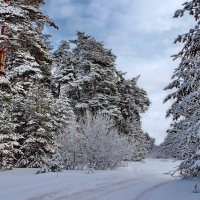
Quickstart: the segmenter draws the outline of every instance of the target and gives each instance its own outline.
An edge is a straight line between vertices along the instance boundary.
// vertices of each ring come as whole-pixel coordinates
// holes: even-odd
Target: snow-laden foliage
[[[22,122],[18,128],[19,134],[23,136],[23,140],[20,149],[23,153],[23,155],[17,162],[17,166],[22,167],[39,167],[50,160],[52,155],[55,151],[54,144],[54,134],[56,134],[56,120],[52,117],[53,105],[52,99],[49,95],[48,90],[43,87],[36,85],[35,87],[30,89],[26,94],[26,97],[20,98],[15,112],[19,120],[21,119]]]
[[[56,149],[52,159],[51,169],[55,171],[55,170],[70,169],[75,169],[74,165],[75,164],[71,165],[77,161],[72,160],[75,156],[77,149],[80,151],[81,146],[79,146],[77,142],[73,141],[75,140],[79,141],[79,135],[78,135],[76,130],[77,126],[76,122],[76,118],[75,116],[69,100],[67,97],[67,92],[65,86],[61,86],[59,96],[55,99],[54,106],[54,116],[56,117],[57,127],[58,127],[57,132],[55,138],[55,143]]]
[[[15,131],[23,138],[20,149],[24,154],[18,160],[16,164],[17,167],[43,167],[46,171],[51,170],[55,171],[62,166],[62,161],[59,149],[59,144],[57,143],[57,139],[62,131],[70,126],[75,117],[74,116],[73,111],[65,94],[64,88],[59,98],[54,99],[50,92],[49,88],[39,85],[41,84],[36,84],[33,88],[29,89],[25,96],[18,95],[16,99],[17,103],[13,112],[20,123]]]
[[[170,116],[174,119],[170,129],[168,131],[168,136],[163,144],[163,148],[170,154],[178,158],[185,159],[185,160],[181,165],[179,169],[181,174],[185,177],[189,177],[200,176],[198,149],[200,144],[200,85],[200,55],[199,57],[200,42],[199,44],[200,38],[199,20],[200,14],[200,1],[194,0],[183,4],[183,9],[177,10],[174,17],[182,17],[185,13],[189,13],[197,21],[197,25],[193,28],[187,33],[182,35],[179,35],[175,42],[183,43],[183,48],[178,54],[173,57],[176,59],[180,59],[181,61],[179,65],[174,72],[172,83],[171,83],[164,89],[173,89],[174,92],[167,96],[165,101],[172,100],[174,101],[166,116]]]
[[[45,1],[31,1],[29,0],[11,1],[11,3],[6,3],[2,0],[0,2],[0,15],[1,21],[7,24],[9,31],[8,39],[9,43],[9,48],[7,62],[7,73],[10,72],[10,76],[14,79],[25,78],[30,78],[35,76],[36,79],[45,77],[47,79],[50,74],[50,67],[51,59],[49,55],[48,48],[45,42],[46,37],[42,33],[43,27],[45,23],[50,25],[56,27],[52,20],[51,20],[41,12],[40,7]]]
[[[19,149],[20,145],[19,141],[20,137],[19,135],[15,133],[15,128],[16,130],[17,125],[15,122],[15,117],[12,113],[14,104],[14,101],[12,97],[12,92],[10,88],[6,85],[10,82],[6,81],[1,81],[0,85],[1,89],[0,96],[0,103],[1,101],[0,108],[1,111],[0,116],[0,169],[12,169],[19,155],[23,154],[22,153]]]
[[[199,180],[200,176],[200,152],[198,148],[195,153],[190,157],[192,158],[188,158],[181,163],[179,167],[180,174],[185,178],[198,178]]]

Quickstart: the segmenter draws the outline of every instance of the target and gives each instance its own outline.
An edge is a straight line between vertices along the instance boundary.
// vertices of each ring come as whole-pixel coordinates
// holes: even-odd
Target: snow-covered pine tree
[[[130,80],[128,80],[124,79],[123,75],[125,74],[121,73],[123,72],[117,71],[118,79],[118,87],[120,95],[120,105],[123,118],[120,122],[120,124],[119,128],[121,132],[127,131],[126,132],[127,135],[128,133],[130,142],[134,144],[135,148],[134,147],[135,151],[133,153],[132,160],[139,160],[143,159],[153,146],[154,142],[154,139],[149,136],[148,134],[143,132],[141,125],[141,113],[144,113],[148,108],[150,104],[150,102],[145,91],[137,86],[137,82],[140,76],[137,77]]]
[[[183,48],[178,54],[173,57],[176,59],[178,58],[182,60],[179,65],[176,69],[173,76],[173,81],[164,89],[172,89],[176,90],[168,96],[165,101],[172,99],[174,102],[166,115],[173,117],[173,123],[169,131],[170,133],[167,138],[164,144],[170,144],[166,141],[170,139],[170,135],[177,138],[174,145],[177,150],[182,151],[182,158],[186,160],[181,164],[179,169],[181,174],[185,177],[200,177],[199,151],[200,139],[200,66],[200,31],[199,27],[200,21],[200,2],[197,0],[193,0],[183,4],[183,8],[175,12],[175,18],[182,17],[185,13],[189,13],[196,21],[196,25],[194,28],[190,29],[188,33],[181,35],[179,35],[175,42],[183,43]],[[169,148],[174,148],[173,146]]]
[[[165,155],[165,158],[174,158],[183,160],[191,156],[195,150],[196,148],[195,142],[198,145],[195,141],[195,139],[199,139],[197,137],[193,138],[189,138],[188,136],[188,132],[183,130],[187,129],[188,125],[188,124],[185,120],[181,120],[179,123],[173,124],[173,128],[168,130],[167,132],[167,136],[164,141],[160,146],[160,148],[162,155]],[[193,145],[189,145],[192,143],[193,143]],[[189,141],[190,139],[190,143]]]
[[[65,116],[60,118],[64,122],[63,127],[58,136],[57,141],[58,146],[57,150],[62,159],[62,164],[63,168],[68,169],[73,169],[82,168],[83,164],[84,164],[83,160],[82,143],[82,136],[77,130],[78,125],[76,121],[76,117],[73,109],[71,106],[72,102],[68,99],[68,92],[71,85],[68,83],[75,81],[75,73],[73,63],[73,56],[70,50],[70,43],[66,41],[61,41],[58,49],[54,52],[53,57],[53,76],[52,91],[56,101],[56,107],[58,106],[60,111],[59,116],[61,113]]]
[[[145,135],[141,129],[140,114],[145,111],[149,105],[149,101],[144,90],[140,89],[137,85],[137,78],[130,80],[125,80],[122,73],[117,71],[115,67],[115,62],[116,56],[114,56],[110,50],[105,49],[102,43],[96,41],[94,38],[83,33],[77,32],[77,39],[70,41],[73,45],[74,48],[71,49],[68,43],[63,41],[58,49],[54,54],[55,59],[54,63],[55,69],[55,78],[56,88],[63,84],[68,88],[68,96],[71,101],[73,107],[76,115],[79,120],[85,116],[88,111],[94,115],[98,113],[108,114],[114,118],[119,131],[129,136],[133,141],[138,140],[135,136],[143,138],[152,140],[148,137],[144,137]],[[144,145],[142,145],[142,148],[150,148]],[[143,144],[146,144],[147,144],[143,140]]]
[[[16,165],[18,167],[41,167],[40,173],[51,171],[58,171],[65,167],[64,153],[68,153],[63,151],[62,146],[65,141],[63,139],[64,135],[70,134],[71,127],[75,127],[75,117],[72,108],[66,95],[65,87],[61,87],[60,94],[58,98],[54,98],[52,94],[49,92],[49,88],[44,86],[42,88],[41,84],[35,84],[33,88],[29,89],[29,90],[23,98],[18,104],[19,106],[17,107],[18,113],[17,117],[22,119],[23,124],[20,124],[19,128],[20,128],[19,132],[22,132],[23,139],[20,150],[23,152],[23,156],[19,159]]]

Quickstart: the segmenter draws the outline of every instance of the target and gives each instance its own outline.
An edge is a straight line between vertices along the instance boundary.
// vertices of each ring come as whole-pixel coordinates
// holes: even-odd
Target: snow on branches
[[[197,0],[193,0],[183,4],[183,8],[175,12],[175,17],[182,17],[185,13],[189,13],[197,22],[195,27],[193,28],[187,33],[178,36],[175,42],[179,42],[183,43],[183,49],[173,58],[180,58],[181,62],[173,74],[172,81],[165,89],[172,89],[175,91],[166,97],[165,101],[173,100],[172,107],[167,111],[167,116],[172,116],[173,120],[171,127],[168,131],[168,136],[162,146],[166,149],[167,152],[176,157],[185,160],[180,166],[179,169],[180,173],[185,177],[200,177],[199,156],[198,150],[200,143],[200,134],[199,136],[200,128],[200,76],[200,31],[199,27],[200,21],[199,22],[200,11],[200,2]]]

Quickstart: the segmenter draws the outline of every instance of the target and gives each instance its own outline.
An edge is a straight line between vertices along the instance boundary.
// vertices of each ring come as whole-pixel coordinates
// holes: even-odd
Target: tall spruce
[[[190,29],[187,33],[178,36],[174,43],[183,43],[183,48],[178,54],[174,56],[174,59],[182,59],[179,65],[176,69],[172,78],[174,80],[164,89],[173,89],[174,91],[167,97],[165,101],[172,99],[173,103],[167,114],[168,116],[172,116],[173,120],[171,127],[168,131],[168,136],[165,142],[166,145],[165,148],[172,148],[172,154],[175,149],[182,153],[176,153],[178,157],[186,160],[180,165],[179,170],[181,174],[185,177],[200,177],[200,155],[199,151],[200,139],[200,84],[200,58],[199,54],[200,50],[200,31],[199,27],[200,21],[200,2],[197,0],[193,0],[183,4],[183,8],[176,11],[174,17],[176,18],[184,16],[187,13],[194,18],[196,22],[196,26]],[[169,142],[173,137],[176,138],[172,146]]]

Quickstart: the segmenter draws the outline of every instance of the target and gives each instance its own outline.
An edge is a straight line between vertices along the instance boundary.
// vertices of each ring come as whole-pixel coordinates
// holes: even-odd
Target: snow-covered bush
[[[98,114],[94,116],[89,115],[83,123],[81,127],[84,136],[83,147],[84,157],[86,162],[95,166],[95,169],[99,169],[114,168],[120,164],[124,160],[129,158],[131,151],[133,147],[128,142],[126,137],[118,135],[120,134],[115,127],[115,122],[107,115],[102,115]]]
[[[128,141],[125,136],[120,136],[115,126],[114,120],[109,117],[111,116],[98,114],[94,116],[89,115],[79,126],[77,132],[77,126],[75,125],[67,128],[63,133],[59,135],[58,142],[59,144],[60,154],[63,160],[65,170],[66,169],[83,169],[83,168],[91,165],[96,169],[105,169],[109,168],[112,169],[118,166],[121,162],[129,158],[134,148]]]

